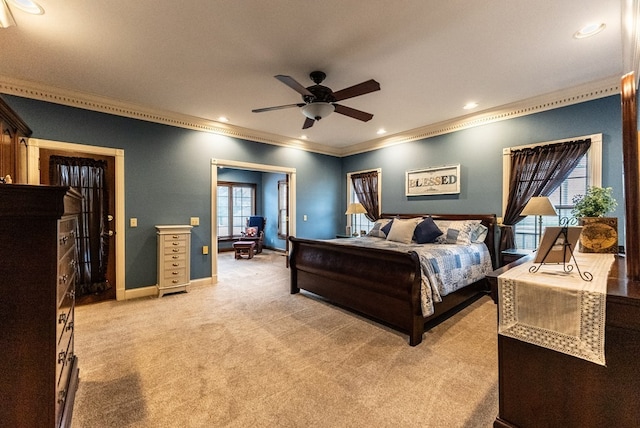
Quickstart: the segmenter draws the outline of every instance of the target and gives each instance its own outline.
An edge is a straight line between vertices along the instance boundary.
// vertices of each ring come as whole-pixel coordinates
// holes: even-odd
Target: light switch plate
[[[130,227],[134,228],[138,226],[137,218],[130,218]]]

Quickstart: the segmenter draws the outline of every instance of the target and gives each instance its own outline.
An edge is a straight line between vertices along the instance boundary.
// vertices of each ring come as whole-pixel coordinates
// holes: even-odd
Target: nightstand
[[[500,259],[500,265],[501,267],[513,262],[523,257],[533,254],[535,250],[521,249],[508,249],[501,252]]]

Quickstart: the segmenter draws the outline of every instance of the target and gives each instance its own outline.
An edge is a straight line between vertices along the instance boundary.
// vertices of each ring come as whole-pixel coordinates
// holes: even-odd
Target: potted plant
[[[610,187],[589,187],[585,195],[576,195],[573,199],[574,207],[572,211],[573,216],[578,219],[579,224],[583,227],[580,238],[580,251],[591,253],[618,253],[617,217],[605,217],[605,215],[615,210],[617,203],[612,194],[613,189]]]

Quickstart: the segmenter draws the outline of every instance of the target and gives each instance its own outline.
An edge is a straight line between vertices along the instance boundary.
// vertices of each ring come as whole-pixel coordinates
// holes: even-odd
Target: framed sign
[[[406,196],[438,195],[439,194],[456,194],[460,193],[460,164],[456,165],[444,166],[408,171],[406,173]]]

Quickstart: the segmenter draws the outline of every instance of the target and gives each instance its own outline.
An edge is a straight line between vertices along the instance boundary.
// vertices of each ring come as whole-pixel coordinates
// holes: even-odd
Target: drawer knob
[[[177,246],[180,244],[176,242],[175,242],[173,243],[172,244],[172,245]]]
[[[171,281],[173,282],[172,283],[176,284],[176,283],[180,282],[179,281],[175,279]]]
[[[179,250],[178,249],[174,249],[171,251],[175,252],[179,252]]]
[[[174,239],[178,239],[179,237],[179,235],[173,235],[172,238]]]
[[[173,271],[172,273],[173,275],[177,275],[180,273],[177,271]]]
[[[173,263],[172,266],[177,267],[181,264],[178,263]]]
[[[177,259],[180,257],[178,256],[172,256],[173,259]]]

